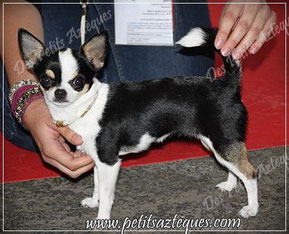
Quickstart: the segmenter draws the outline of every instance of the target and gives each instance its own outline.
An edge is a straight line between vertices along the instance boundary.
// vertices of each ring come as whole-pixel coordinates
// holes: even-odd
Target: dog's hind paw
[[[89,197],[87,198],[86,198],[81,201],[81,205],[86,208],[93,208],[98,207],[99,201],[98,203],[98,199],[90,197]]]
[[[237,183],[233,183],[230,181],[224,181],[226,182],[222,182],[216,185],[216,188],[219,188],[223,193],[223,191],[227,191],[229,192],[236,187]]]
[[[250,205],[245,206],[239,211],[239,215],[243,217],[244,218],[249,218],[251,216],[256,216],[256,215],[258,212],[258,206],[259,208],[258,204],[254,205],[248,206]]]

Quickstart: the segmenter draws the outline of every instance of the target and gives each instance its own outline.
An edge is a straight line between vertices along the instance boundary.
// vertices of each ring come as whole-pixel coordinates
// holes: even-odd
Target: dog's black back
[[[240,77],[239,67],[236,67],[236,69],[228,72],[221,78],[211,80],[204,77],[177,77],[138,82],[113,83],[109,84],[110,88],[109,98],[100,124],[102,129],[97,139],[97,146],[103,161],[109,164],[113,164],[118,158],[111,155],[117,155],[121,147],[131,147],[137,145],[141,137],[147,133],[152,137],[159,138],[167,134],[178,136],[183,136],[196,137],[200,135],[206,136],[214,142],[216,150],[222,153],[225,146],[234,142],[244,142],[245,138],[247,118],[247,114],[246,109],[241,100],[239,88],[239,77],[231,77],[236,74]]]

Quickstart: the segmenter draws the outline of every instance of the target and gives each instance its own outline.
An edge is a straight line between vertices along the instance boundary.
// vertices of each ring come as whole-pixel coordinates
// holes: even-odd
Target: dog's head
[[[18,38],[20,50],[27,67],[33,70],[39,80],[42,90],[45,94],[47,100],[59,106],[66,106],[72,104],[81,96],[88,92],[93,83],[93,78],[95,78],[97,71],[103,67],[106,54],[107,34],[104,32],[93,37],[84,44],[83,44],[79,50],[73,50],[69,48],[53,52],[50,50],[45,48],[41,41],[24,29],[19,29]]]

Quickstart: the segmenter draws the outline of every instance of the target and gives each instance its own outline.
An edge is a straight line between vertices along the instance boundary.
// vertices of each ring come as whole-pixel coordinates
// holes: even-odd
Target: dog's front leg
[[[99,187],[99,208],[97,218],[100,219],[109,219],[110,217],[111,209],[113,204],[115,187],[120,167],[121,163],[121,160],[118,160],[115,164],[111,166],[107,164],[103,163],[99,161],[96,164],[98,173]]]
[[[81,205],[84,207],[94,208],[98,206],[99,202],[99,190],[98,173],[96,165],[94,168],[94,188],[93,195],[92,197],[88,197],[84,199],[81,201]]]

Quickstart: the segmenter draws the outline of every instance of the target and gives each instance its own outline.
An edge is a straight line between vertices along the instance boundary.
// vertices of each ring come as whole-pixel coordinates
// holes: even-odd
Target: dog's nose
[[[67,92],[63,89],[57,89],[55,92],[55,97],[57,100],[61,100],[65,99],[65,98],[67,94]]]

